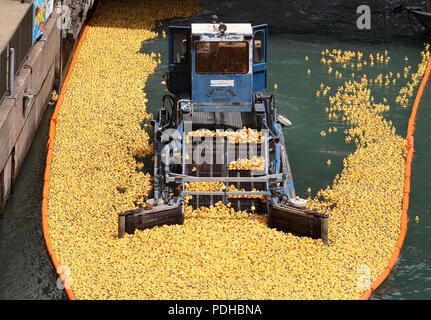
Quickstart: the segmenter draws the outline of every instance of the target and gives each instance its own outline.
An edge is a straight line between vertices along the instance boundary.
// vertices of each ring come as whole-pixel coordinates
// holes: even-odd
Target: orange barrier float
[[[53,158],[53,150],[55,142],[57,120],[62,103],[67,89],[67,85],[71,77],[79,53],[87,34],[91,24],[95,18],[102,2],[99,2],[92,17],[85,27],[83,31],[71,61],[69,69],[65,79],[50,122],[49,137],[47,145],[47,150],[46,167],[44,177],[43,197],[42,204],[42,225],[43,233],[48,253],[50,257],[58,275],[61,279],[66,293],[69,300],[76,300],[76,296],[70,288],[67,282],[67,278],[64,271],[55,255],[51,242],[47,217],[48,210],[49,188],[50,182],[51,166]]]
[[[415,122],[419,103],[421,98],[431,70],[431,57],[428,61],[427,67],[415,99],[410,117],[408,123],[407,135],[406,136],[407,143],[406,147],[408,151],[405,163],[405,174],[404,195],[402,203],[402,210],[400,224],[400,232],[396,246],[392,256],[389,261],[387,267],[383,273],[371,284],[371,288],[362,295],[361,300],[365,300],[369,299],[371,295],[384,280],[388,277],[390,272],[395,266],[406,235],[408,218],[407,213],[408,212],[410,188],[411,168],[412,158],[415,151],[413,147],[414,145],[414,139],[413,135],[415,128]]]

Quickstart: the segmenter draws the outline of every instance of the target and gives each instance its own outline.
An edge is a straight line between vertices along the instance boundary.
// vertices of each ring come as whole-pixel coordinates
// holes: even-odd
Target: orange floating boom
[[[65,79],[50,122],[49,138],[47,145],[47,150],[46,167],[44,177],[43,197],[42,204],[42,228],[47,250],[58,275],[61,279],[66,293],[69,300],[76,300],[76,297],[69,285],[68,280],[63,269],[60,264],[55,255],[51,242],[47,217],[48,209],[49,189],[51,169],[56,132],[55,128],[57,124],[57,120],[62,103],[67,89],[67,85],[72,75],[77,58],[91,24],[94,20],[102,2],[100,0],[92,17],[85,27],[75,50],[68,72]]]

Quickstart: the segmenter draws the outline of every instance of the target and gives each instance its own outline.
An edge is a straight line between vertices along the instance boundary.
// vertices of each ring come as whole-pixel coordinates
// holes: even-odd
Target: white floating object
[[[297,196],[294,198],[290,199],[290,201],[295,207],[300,208],[305,208],[306,204],[307,206],[307,201],[308,200],[304,199],[301,198]]]
[[[293,126],[292,125],[291,121],[284,116],[282,115],[277,115],[277,120],[282,126],[287,127]]]

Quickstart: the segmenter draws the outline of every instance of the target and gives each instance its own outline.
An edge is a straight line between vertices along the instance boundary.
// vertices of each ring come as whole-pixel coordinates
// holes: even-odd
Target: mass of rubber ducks
[[[387,86],[395,83],[401,74],[389,72],[385,77],[380,73],[374,80],[368,79],[365,73],[358,81],[345,81],[343,86],[339,87],[336,93],[328,98],[329,106],[324,109],[330,119],[340,119],[350,126],[344,130],[346,143],[355,142],[356,151],[343,160],[343,171],[336,175],[332,185],[318,191],[315,198],[308,198],[308,208],[330,214],[331,225],[343,225],[347,238],[337,235],[338,239],[346,243],[356,242],[358,253],[374,273],[378,274],[384,271],[385,263],[377,264],[371,262],[367,256],[360,252],[364,248],[375,250],[380,255],[373,255],[375,259],[387,262],[398,238],[404,178],[404,161],[406,153],[406,140],[397,135],[391,121],[384,120],[383,113],[389,110],[388,100],[385,96],[382,103],[377,103],[371,93],[370,85],[374,83]],[[421,55],[422,59],[416,71],[410,75],[411,79],[401,91],[396,101],[406,108],[409,104],[407,97],[412,97],[424,74],[430,56],[428,43]],[[327,49],[321,53],[325,56],[329,55],[335,61],[341,63],[351,60],[355,55],[351,53],[340,55],[339,51],[329,54]],[[389,62],[389,57],[386,50],[383,55],[370,55],[370,61]],[[373,238],[369,242],[359,235],[360,231]],[[411,66],[404,67],[405,79],[410,74]],[[334,132],[334,128],[328,128],[327,133]],[[319,135],[325,136],[326,132],[322,130]],[[327,165],[331,166],[331,160],[327,159]],[[321,83],[320,90],[325,87]],[[330,229],[331,234],[335,231]]]
[[[395,100],[401,107],[406,108],[409,103],[409,97],[412,97],[415,89],[419,84],[425,72],[426,66],[430,56],[429,48],[429,44],[426,44],[425,49],[421,54],[422,58],[421,62],[418,64],[418,68],[416,72],[411,74],[411,79],[406,85],[406,86],[401,88],[398,95]],[[404,68],[404,77],[407,78],[410,71],[410,66]],[[405,61],[409,61],[406,58]]]
[[[425,71],[427,62],[429,58],[429,44],[425,44],[425,49],[422,53],[422,60],[418,65],[417,71],[415,73],[411,73],[411,66],[407,66],[403,67],[403,75],[406,80],[410,77],[411,80],[399,90],[399,95],[395,98],[395,102],[405,109],[409,103],[409,98],[413,96],[413,93],[422,78]],[[340,65],[345,69],[349,64],[351,68],[360,69],[368,64],[367,60],[362,60],[363,52],[359,51],[343,51],[335,49],[331,50],[327,49],[321,52],[321,63],[328,67],[328,73],[332,75],[333,69],[331,65],[333,62]],[[387,75],[380,73],[373,79],[369,78],[369,85],[373,84],[386,87],[397,85],[397,79],[400,79],[401,75],[399,72],[395,75],[390,71]],[[374,67],[374,61],[381,64],[388,64],[391,58],[389,57],[387,49],[382,53],[378,52],[374,54],[369,54],[370,67]],[[317,91],[316,96],[318,97],[327,95],[324,91]],[[335,77],[341,79],[342,75],[340,71],[335,70]],[[403,59],[406,63],[409,61],[407,56]],[[353,71],[350,77],[355,78],[355,74]],[[329,118],[332,119],[332,114]]]

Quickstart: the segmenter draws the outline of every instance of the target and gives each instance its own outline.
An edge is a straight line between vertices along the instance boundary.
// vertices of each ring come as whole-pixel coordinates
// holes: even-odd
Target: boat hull
[[[296,236],[303,236],[310,237],[314,239],[321,239],[326,245],[328,241],[328,215],[317,213],[316,212],[297,208],[290,206],[285,206],[269,205],[268,227],[288,233],[291,233]]]

